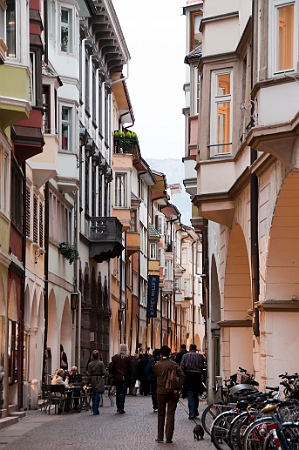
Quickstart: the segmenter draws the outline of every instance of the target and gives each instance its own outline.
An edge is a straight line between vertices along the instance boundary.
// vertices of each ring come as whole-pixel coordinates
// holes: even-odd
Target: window
[[[150,243],[150,260],[157,260],[157,243]]]
[[[72,108],[64,106],[62,106],[61,113],[61,149],[64,150],[71,150],[72,122]]]
[[[202,12],[193,12],[195,13],[191,13],[191,17],[190,38],[190,51],[194,50],[197,47],[201,44],[202,40],[202,35],[200,31],[199,30],[202,18]]]
[[[180,278],[175,278],[175,292],[179,292],[181,291],[180,284],[181,284],[180,282]]]
[[[10,179],[9,175],[10,171],[10,162],[8,153],[0,148],[0,207],[1,211],[5,214],[9,214],[9,194],[10,190],[6,187],[10,185]]]
[[[8,322],[8,372],[7,377],[8,375],[8,381],[9,385],[13,384],[17,381],[18,367],[18,332],[19,328],[18,327],[18,323],[9,319]]]
[[[61,33],[60,37],[61,41],[61,51],[63,52],[72,53],[73,48],[72,47],[72,10],[67,8],[61,8],[61,22],[60,27]]]
[[[137,232],[137,210],[135,209],[131,209],[131,224],[130,231],[133,232]]]
[[[49,234],[52,241],[56,243],[67,242],[71,243],[72,239],[72,235],[71,231],[72,227],[72,214],[70,210],[50,191],[50,203],[49,207],[50,209],[49,213],[50,217]]]
[[[115,206],[118,207],[126,207],[126,174],[116,173],[115,176]]]
[[[35,59],[35,53],[31,52],[30,53],[30,87],[29,85],[30,93],[30,103],[35,105],[36,87],[36,78]]]
[[[50,86],[43,86],[42,95],[43,116],[43,132],[47,134],[47,133],[51,133],[50,120]]]
[[[13,164],[12,171],[12,190],[13,194],[11,198],[12,207],[11,214],[11,219],[13,224],[20,230],[22,229],[22,176],[20,171],[17,165]]]
[[[231,152],[231,143],[232,135],[231,131],[232,97],[232,71],[227,71],[225,72],[212,72],[211,103],[211,134],[210,138],[211,156],[229,153]]]
[[[294,4],[290,4],[282,6],[276,8],[276,47],[277,51],[276,60],[276,71],[284,71],[289,69],[293,69],[294,65]]]
[[[16,7],[15,0],[6,0],[7,9],[6,10],[6,44],[8,48],[7,52],[7,56],[12,58],[16,58]]]

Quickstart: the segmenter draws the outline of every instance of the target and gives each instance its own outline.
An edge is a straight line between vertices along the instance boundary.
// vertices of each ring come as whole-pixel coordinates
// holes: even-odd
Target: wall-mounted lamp
[[[106,173],[107,169],[107,163],[106,159],[102,157],[103,158],[100,158],[99,166],[97,167],[99,167],[99,171],[100,175],[102,175]]]
[[[94,155],[96,150],[96,146],[94,141],[92,140],[94,139],[88,139],[88,140],[85,146],[85,153],[87,158],[88,158]]]
[[[87,128],[80,128],[79,137],[79,143],[80,147],[85,146],[87,144],[88,138],[88,133],[86,129]]]
[[[108,183],[110,183],[112,180],[113,179],[112,174],[112,169],[109,167],[108,166],[106,173],[104,175],[105,181]]]
[[[71,308],[73,311],[78,309],[79,299],[79,293],[71,293]]]
[[[118,319],[120,323],[123,319],[123,313],[124,315],[125,308],[120,308],[118,311]]]

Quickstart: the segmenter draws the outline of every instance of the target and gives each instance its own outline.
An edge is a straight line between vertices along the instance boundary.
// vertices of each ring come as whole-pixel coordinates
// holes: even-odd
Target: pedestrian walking
[[[202,373],[204,366],[204,358],[202,354],[196,352],[197,348],[195,344],[190,344],[189,352],[184,354],[181,361],[181,368],[185,374],[185,379],[183,387],[182,394],[183,398],[187,397],[188,399],[189,419],[193,419],[199,415],[198,407],[199,403],[198,396],[203,394],[204,390],[202,382]]]
[[[182,344],[180,348],[181,348],[180,352],[177,353],[175,360],[176,363],[180,365],[181,361],[182,358],[184,354],[188,352],[186,348],[186,345],[184,344]]]
[[[100,394],[104,392],[105,388],[105,381],[104,377],[109,375],[109,372],[105,368],[104,362],[99,359],[99,353],[97,349],[92,352],[92,359],[88,366],[88,376],[89,374],[93,395],[92,399],[93,403],[93,415],[99,415],[99,408]]]
[[[171,349],[167,346],[162,346],[160,354],[161,354],[161,359],[155,364],[155,368],[157,376],[157,388],[158,410],[158,435],[156,439],[157,442],[164,442],[164,426],[165,428],[166,443],[172,443],[172,441],[174,430],[174,419],[178,401],[180,396],[179,392],[184,382],[184,374],[181,368],[175,362],[170,359]],[[177,389],[171,390],[167,389],[168,382],[172,369],[174,369],[178,378],[177,381]],[[166,406],[167,408],[167,414],[166,425],[165,427]]]
[[[120,347],[119,353],[114,355],[110,364],[109,369],[110,372],[113,376],[114,384],[116,388],[116,398],[117,412],[121,414],[125,413],[124,407],[125,403],[125,399],[127,392],[128,385],[132,372],[132,362],[131,358],[128,353],[128,348],[126,344],[121,344]]]
[[[157,375],[155,369],[155,365],[159,360],[160,362],[160,349],[155,349],[153,352],[153,357],[149,359],[149,364],[150,372],[148,376],[148,377],[150,384],[150,388],[152,399],[152,404],[154,412],[158,412],[157,390]]]
[[[139,355],[136,353],[135,353],[132,359],[132,372],[130,381],[130,385],[129,394],[132,395],[136,396],[137,394],[137,390],[136,383],[138,379],[137,376],[137,370],[139,362]]]
[[[137,371],[137,377],[139,381],[140,379],[140,394],[146,396],[150,393],[150,383],[148,378],[149,372],[149,361],[148,354],[146,353],[142,355],[140,355]]]

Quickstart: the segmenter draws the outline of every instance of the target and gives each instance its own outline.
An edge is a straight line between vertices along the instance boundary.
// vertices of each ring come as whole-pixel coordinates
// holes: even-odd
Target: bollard
[[[31,394],[30,409],[34,410],[37,409],[38,409],[38,401],[39,387],[39,383],[37,379],[33,379],[31,382]]]

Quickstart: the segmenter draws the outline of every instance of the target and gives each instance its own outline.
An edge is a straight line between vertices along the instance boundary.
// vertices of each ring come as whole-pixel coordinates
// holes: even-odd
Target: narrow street
[[[0,431],[0,449],[11,450],[56,450],[60,448],[64,449],[70,447],[74,450],[81,450],[85,448],[92,450],[99,448],[113,450],[124,449],[145,450],[159,449],[167,443],[155,443],[157,432],[157,413],[152,412],[151,396],[144,397],[140,396],[127,396],[125,406],[126,414],[120,415],[116,413],[116,406],[111,406],[109,399],[105,395],[103,407],[100,407],[100,416],[93,416],[90,410],[77,413],[58,415],[54,415],[53,410],[50,415],[37,411],[28,411],[25,418],[21,419],[18,423]],[[208,450],[214,448],[209,436],[205,434],[203,442],[195,440],[193,435],[194,421],[188,419],[187,399],[180,399],[176,413],[175,430],[172,444],[167,444],[169,448],[184,449],[182,448]],[[200,404],[200,411],[204,410],[205,404]]]

